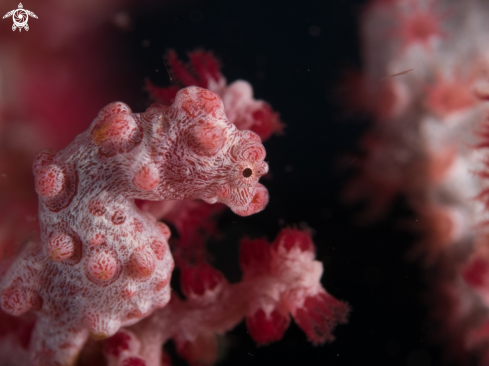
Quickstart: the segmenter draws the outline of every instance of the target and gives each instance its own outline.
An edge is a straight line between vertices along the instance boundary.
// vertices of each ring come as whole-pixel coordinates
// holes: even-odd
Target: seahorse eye
[[[243,177],[247,178],[251,176],[252,174],[252,170],[249,168],[247,168],[243,170]]]

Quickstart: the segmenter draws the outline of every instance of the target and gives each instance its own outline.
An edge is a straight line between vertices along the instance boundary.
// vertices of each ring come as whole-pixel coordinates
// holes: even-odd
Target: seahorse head
[[[200,198],[210,203],[221,202],[227,205],[236,213],[243,216],[249,215],[262,210],[268,202],[268,190],[258,182],[259,178],[268,172],[268,165],[264,161],[266,152],[258,135],[250,131],[240,131],[227,119],[221,98],[216,94],[208,90],[197,87],[189,87],[178,91],[174,102],[167,112],[167,117],[170,125],[165,153],[165,185],[179,191],[183,189],[188,193],[187,198]]]

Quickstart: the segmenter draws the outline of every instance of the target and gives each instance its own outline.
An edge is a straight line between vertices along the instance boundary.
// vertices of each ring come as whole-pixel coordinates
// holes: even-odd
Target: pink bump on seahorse
[[[170,235],[168,227],[137,208],[133,199],[155,200],[202,199],[208,203],[223,202],[239,215],[245,216],[261,211],[268,203],[268,191],[257,180],[269,170],[265,159],[265,150],[258,136],[251,131],[239,131],[227,120],[220,97],[210,91],[197,87],[189,87],[179,91],[172,106],[154,104],[143,113],[134,113],[122,102],[111,103],[102,110],[87,131],[81,134],[66,148],[58,152],[44,151],[39,153],[33,166],[36,188],[40,200],[39,209],[41,240],[28,243],[23,252],[10,266],[0,284],[2,309],[13,315],[20,315],[30,310],[35,311],[38,317],[30,347],[33,365],[69,365],[73,363],[89,335],[99,339],[114,335],[121,326],[128,326],[151,314],[154,309],[164,307],[170,299],[169,282],[174,265],[167,241]]]

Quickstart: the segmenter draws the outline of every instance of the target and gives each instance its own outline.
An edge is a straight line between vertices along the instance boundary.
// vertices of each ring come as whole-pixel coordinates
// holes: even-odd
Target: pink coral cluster
[[[411,226],[420,233],[421,240],[411,252],[411,257],[422,257],[424,265],[430,267],[437,279],[431,280],[434,318],[438,323],[437,337],[447,343],[453,355],[464,357],[468,351],[476,353],[484,366],[488,364],[488,336],[486,324],[489,314],[489,304],[487,296],[487,236],[485,227],[487,222],[487,167],[484,149],[476,147],[487,147],[487,133],[482,124],[488,113],[487,94],[489,83],[489,61],[486,18],[489,13],[488,3],[484,1],[453,2],[446,0],[373,1],[363,15],[362,28],[365,62],[365,72],[360,87],[364,92],[364,99],[373,101],[370,111],[374,119],[374,128],[363,140],[364,156],[358,159],[360,173],[347,189],[347,199],[365,197],[370,203],[365,218],[373,219],[385,214],[394,199],[403,194],[414,212],[415,220]]]
[[[346,322],[348,307],[328,294],[319,282],[322,272],[322,264],[314,259],[314,246],[308,233],[294,229],[283,229],[270,246],[265,239],[244,239],[241,244],[240,264],[243,271],[242,282],[230,285],[221,273],[207,264],[182,269],[180,280],[186,301],[173,294],[170,304],[137,324],[122,331],[105,341],[105,353],[111,366],[133,365],[136,359],[141,365],[158,366],[163,357],[161,345],[171,338],[175,341],[179,354],[191,365],[211,365],[217,358],[217,336],[233,328],[245,317],[249,333],[258,344],[266,344],[281,339],[290,322],[290,314],[314,344],[320,344],[334,339],[331,332],[337,324]]]

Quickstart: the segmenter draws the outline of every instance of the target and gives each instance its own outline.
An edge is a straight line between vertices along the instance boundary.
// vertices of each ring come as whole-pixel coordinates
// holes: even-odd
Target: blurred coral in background
[[[363,45],[364,71],[362,77],[356,77],[356,85],[362,96],[353,100],[361,110],[370,114],[374,120],[374,126],[361,141],[363,154],[356,162],[359,174],[351,181],[345,192],[346,201],[364,200],[366,209],[362,216],[363,221],[374,221],[387,214],[391,206],[400,195],[404,195],[414,213],[414,219],[407,226],[419,234],[419,241],[409,256],[418,259],[426,271],[429,283],[432,320],[436,322],[435,338],[443,343],[452,361],[463,362],[470,360],[470,353],[477,355],[481,365],[489,365],[489,349],[487,281],[488,260],[487,253],[487,134],[489,77],[488,2],[481,0],[458,1],[440,0],[404,0],[383,1],[371,1],[362,16],[361,36]]]

